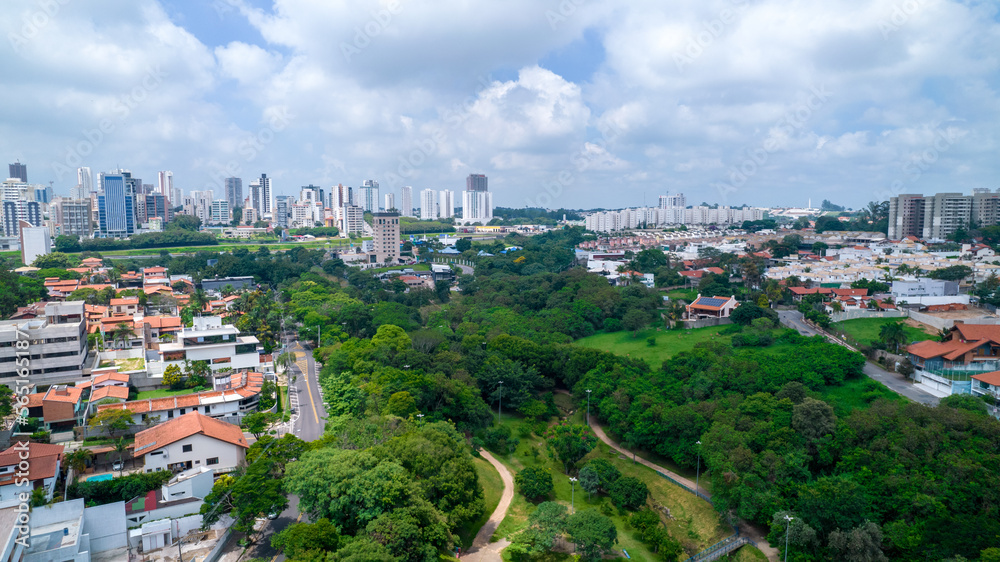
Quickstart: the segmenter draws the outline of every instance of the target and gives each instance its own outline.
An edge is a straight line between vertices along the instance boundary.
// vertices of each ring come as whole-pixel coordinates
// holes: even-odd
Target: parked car
[[[114,461],[112,465],[112,470],[115,471],[120,471],[123,469],[123,465],[122,461]]]

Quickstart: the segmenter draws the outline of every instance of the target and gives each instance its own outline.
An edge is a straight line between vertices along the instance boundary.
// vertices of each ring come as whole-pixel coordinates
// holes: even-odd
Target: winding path
[[[490,539],[504,518],[513,498],[514,490],[514,484],[513,477],[508,469],[485,450],[481,450],[480,455],[486,460],[498,471],[504,486],[500,500],[497,507],[475,537],[472,545],[468,552],[462,554],[461,559],[473,562],[502,562],[500,552],[509,545],[510,541],[504,539],[491,543]]]
[[[766,538],[766,534],[762,530],[746,521],[741,520],[740,525],[741,533],[755,542],[759,550],[771,561],[776,561],[780,559],[778,549],[771,547]],[[659,465],[640,457],[634,457],[636,461],[656,471],[668,476],[690,490],[695,490],[695,483],[684,477]],[[631,453],[610,439],[596,422],[592,420],[590,426],[599,439],[620,453],[627,457],[631,455]],[[703,489],[699,489],[700,493],[710,498],[711,494]]]

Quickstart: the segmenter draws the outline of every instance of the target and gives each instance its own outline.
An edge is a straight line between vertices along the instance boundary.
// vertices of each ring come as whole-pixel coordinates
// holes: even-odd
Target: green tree
[[[201,508],[202,519],[202,527],[206,528],[217,521],[223,514],[229,514],[234,520],[233,529],[247,535],[252,541],[258,532],[256,524],[258,518],[263,517],[270,513],[283,511],[288,506],[288,501],[282,491],[282,479],[275,477],[273,463],[267,459],[262,459],[251,464],[243,471],[233,476],[227,475],[216,481],[211,493],[207,495]]]
[[[13,391],[7,385],[0,385],[0,419],[13,413],[14,395]]]
[[[296,355],[292,352],[284,352],[279,354],[275,360],[275,365],[280,368],[284,371],[289,371],[296,362]]]
[[[341,528],[343,533],[354,534],[383,513],[408,504],[413,500],[416,490],[413,481],[404,468],[395,462],[379,460],[368,451],[322,449],[306,453],[299,460],[288,465],[285,480],[285,489],[299,497],[301,510],[313,517],[327,517]]]
[[[802,402],[794,406],[792,420],[792,427],[809,442],[813,443],[825,436],[833,433],[836,428],[836,417],[832,407],[825,402],[812,398],[805,398]]]
[[[849,562],[880,562],[888,560],[882,550],[882,542],[883,536],[881,528],[876,524],[867,520],[859,526],[846,532],[838,529],[830,533],[828,540],[830,549],[838,554],[837,559]]]
[[[546,436],[548,446],[554,450],[557,457],[564,465],[567,475],[572,466],[590,452],[597,445],[597,439],[586,426],[577,424],[570,424],[563,422],[552,427]]]
[[[163,384],[172,388],[179,387],[183,382],[183,375],[180,367],[176,364],[171,364],[164,369],[163,380]]]
[[[64,457],[67,467],[73,469],[74,473],[78,476],[85,471],[87,462],[92,458],[93,454],[89,449],[79,448],[72,451],[65,453]]]
[[[637,332],[644,327],[650,322],[650,316],[645,310],[635,308],[628,310],[622,318],[622,325],[625,329],[633,332],[633,337],[637,337]]]
[[[611,519],[592,509],[586,509],[578,512],[568,517],[566,525],[566,530],[569,540],[575,545],[583,560],[594,561],[600,560],[605,552],[611,549],[617,541],[617,530]]]
[[[105,427],[112,438],[116,437],[116,433],[126,430],[133,422],[134,413],[130,410],[126,409],[116,409],[110,408],[99,412],[91,418],[90,425],[97,425]]]
[[[122,348],[130,347],[127,345],[136,334],[132,325],[126,322],[119,322],[116,326],[113,332],[113,341],[119,342]]]
[[[411,348],[412,342],[410,337],[403,329],[396,325],[390,324],[382,324],[378,329],[375,335],[370,339],[374,348],[384,348],[396,353],[399,353]]]
[[[892,322],[881,325],[879,332],[879,340],[889,346],[893,346],[894,350],[898,353],[900,344],[906,343],[907,337],[901,322]]]
[[[522,362],[504,358],[497,355],[490,355],[476,374],[476,380],[489,404],[497,404],[502,397],[504,404],[513,411],[520,408],[526,401],[530,400],[545,381],[535,367],[527,366]]]
[[[464,252],[472,249],[472,242],[467,238],[460,238],[455,244],[455,249],[460,252]]]
[[[123,436],[114,442],[114,450],[117,456],[118,461],[121,467],[119,477],[123,476],[124,460],[125,455],[128,453],[128,443]]]
[[[599,492],[601,488],[600,476],[595,468],[589,463],[579,470],[578,479],[582,488],[590,495],[592,495]]]
[[[613,503],[620,509],[636,510],[640,508],[644,505],[649,494],[646,484],[637,478],[627,476],[623,476],[615,481],[611,486],[609,490],[609,495]]]
[[[554,488],[551,474],[545,469],[541,467],[527,467],[518,472],[515,476],[515,481],[521,494],[530,500],[537,500],[548,496]]]
[[[756,319],[767,316],[763,308],[751,302],[743,302],[731,313],[730,317],[733,323],[744,326],[748,326]]]
[[[386,410],[389,414],[400,417],[405,418],[417,412],[416,402],[413,396],[408,391],[401,391],[392,394],[389,399],[386,406]]]
[[[515,537],[515,544],[519,545],[525,554],[541,554],[549,551],[553,548],[556,538],[563,533],[566,525],[568,511],[565,505],[549,501],[540,503],[534,511],[528,516],[528,527]]]
[[[333,557],[333,562],[399,562],[400,558],[395,556],[383,545],[366,536],[359,536],[345,545],[336,552]]]
[[[384,512],[368,524],[365,530],[366,534],[376,542],[383,545],[394,555],[407,562],[434,562],[438,560],[438,550],[450,549],[453,538],[447,527],[444,517],[427,502],[421,499],[416,501],[412,505]]]
[[[928,276],[933,279],[938,279],[952,281],[961,281],[971,275],[973,271],[969,266],[961,265],[956,265],[934,270],[929,273]]]
[[[255,440],[259,440],[263,434],[267,432],[268,427],[272,421],[271,414],[264,412],[255,412],[248,415],[243,418],[241,424],[243,428],[254,436]]]
[[[287,558],[293,560],[303,556],[307,553],[316,554],[310,551],[319,551],[319,554],[331,553],[337,550],[341,542],[340,534],[335,526],[327,518],[322,518],[314,523],[293,523],[281,531],[272,536],[270,543],[272,547],[284,553]]]
[[[611,487],[621,476],[620,472],[609,460],[597,458],[587,462],[584,468],[589,472],[596,474],[598,481],[598,487],[605,491],[609,491]],[[581,470],[581,479],[582,481],[583,470]]]

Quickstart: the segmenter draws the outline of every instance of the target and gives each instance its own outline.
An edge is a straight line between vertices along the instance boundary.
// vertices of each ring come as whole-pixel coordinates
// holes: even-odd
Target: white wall
[[[90,536],[92,554],[125,547],[127,543],[127,526],[125,518],[125,502],[116,502],[99,506],[84,508],[84,518],[83,531]]]
[[[203,435],[197,434],[178,441],[166,446],[144,454],[144,471],[149,472],[157,470],[167,470],[168,465],[183,462],[191,461],[192,468],[205,466],[213,470],[230,470],[242,463],[245,457],[245,451],[242,447]],[[218,465],[207,465],[207,459],[215,457],[219,459]],[[184,445],[192,445],[192,450],[188,452],[183,452]],[[165,454],[153,455],[158,451],[164,451]]]

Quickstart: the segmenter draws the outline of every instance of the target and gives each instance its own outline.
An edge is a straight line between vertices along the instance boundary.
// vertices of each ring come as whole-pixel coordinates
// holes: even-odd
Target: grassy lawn
[[[122,359],[106,360],[101,362],[99,367],[101,368],[113,366],[117,366],[121,372],[139,371],[145,369],[145,362],[143,358],[131,358],[129,359]]]
[[[895,401],[907,402],[908,400],[892,391],[883,385],[866,377],[846,381],[843,386],[827,387],[820,392],[820,398],[832,405],[837,416],[842,417],[857,409],[866,407],[875,400],[880,399]]]
[[[287,386],[278,386],[279,399],[277,405],[276,413],[280,414],[286,409],[291,410],[288,406],[288,393]]]
[[[878,341],[880,328],[886,324],[901,323],[905,320],[898,318],[863,318],[838,322],[830,325],[835,329],[841,330],[856,341],[869,344],[873,341]],[[933,335],[914,327],[904,324],[903,330],[907,337],[907,342],[912,342],[932,339]]]
[[[471,545],[478,531],[487,521],[498,505],[503,491],[503,485],[499,474],[489,462],[481,458],[475,458],[474,462],[480,483],[484,491],[484,500],[485,507],[484,514],[477,520],[458,529],[457,534],[463,550],[467,550]]]
[[[705,548],[731,534],[733,529],[723,523],[712,506],[642,465],[634,464],[603,443],[599,444],[578,466],[593,458],[604,458],[613,463],[624,476],[633,476],[645,481],[650,491],[650,505],[669,508],[670,518],[664,520],[668,532],[683,545],[688,556]],[[618,529],[618,542],[615,553],[621,555],[621,549],[626,549],[632,560],[652,562],[659,559],[648,547],[636,538],[626,520],[629,512],[623,513],[613,506],[608,496],[596,495],[590,498],[578,485],[574,493],[561,463],[549,457],[542,438],[531,433],[528,422],[512,417],[505,417],[503,423],[511,428],[514,436],[521,439],[517,449],[509,455],[495,455],[514,473],[529,466],[538,466],[549,470],[553,476],[554,490],[549,499],[570,506],[571,502],[579,509],[593,508],[609,514]],[[493,537],[509,537],[526,526],[528,517],[536,506],[516,491],[511,506],[505,519]],[[570,420],[582,424],[584,412],[577,408]],[[555,554],[551,560],[568,558]]]
[[[680,299],[691,303],[697,296],[698,290],[694,288],[691,289],[677,289],[667,292],[666,295],[672,300]]]
[[[162,398],[183,395],[190,394],[199,390],[196,388],[194,389],[171,390],[167,389],[145,391],[139,392],[137,398],[138,400]]]
[[[392,267],[381,268],[377,268],[366,270],[375,273],[383,273],[389,271],[396,270],[411,269],[414,271],[430,271],[430,265],[426,263],[418,263],[411,265],[404,265]]]
[[[635,338],[630,331],[601,333],[577,340],[573,343],[581,346],[609,351],[621,355],[643,359],[653,367],[658,368],[663,361],[682,351],[689,351],[698,343],[715,339],[728,343],[731,339],[730,335],[718,336],[719,332],[728,326],[719,326],[686,330],[666,330],[651,328],[639,331]],[[656,337],[655,346],[649,346],[646,339],[650,337]]]

